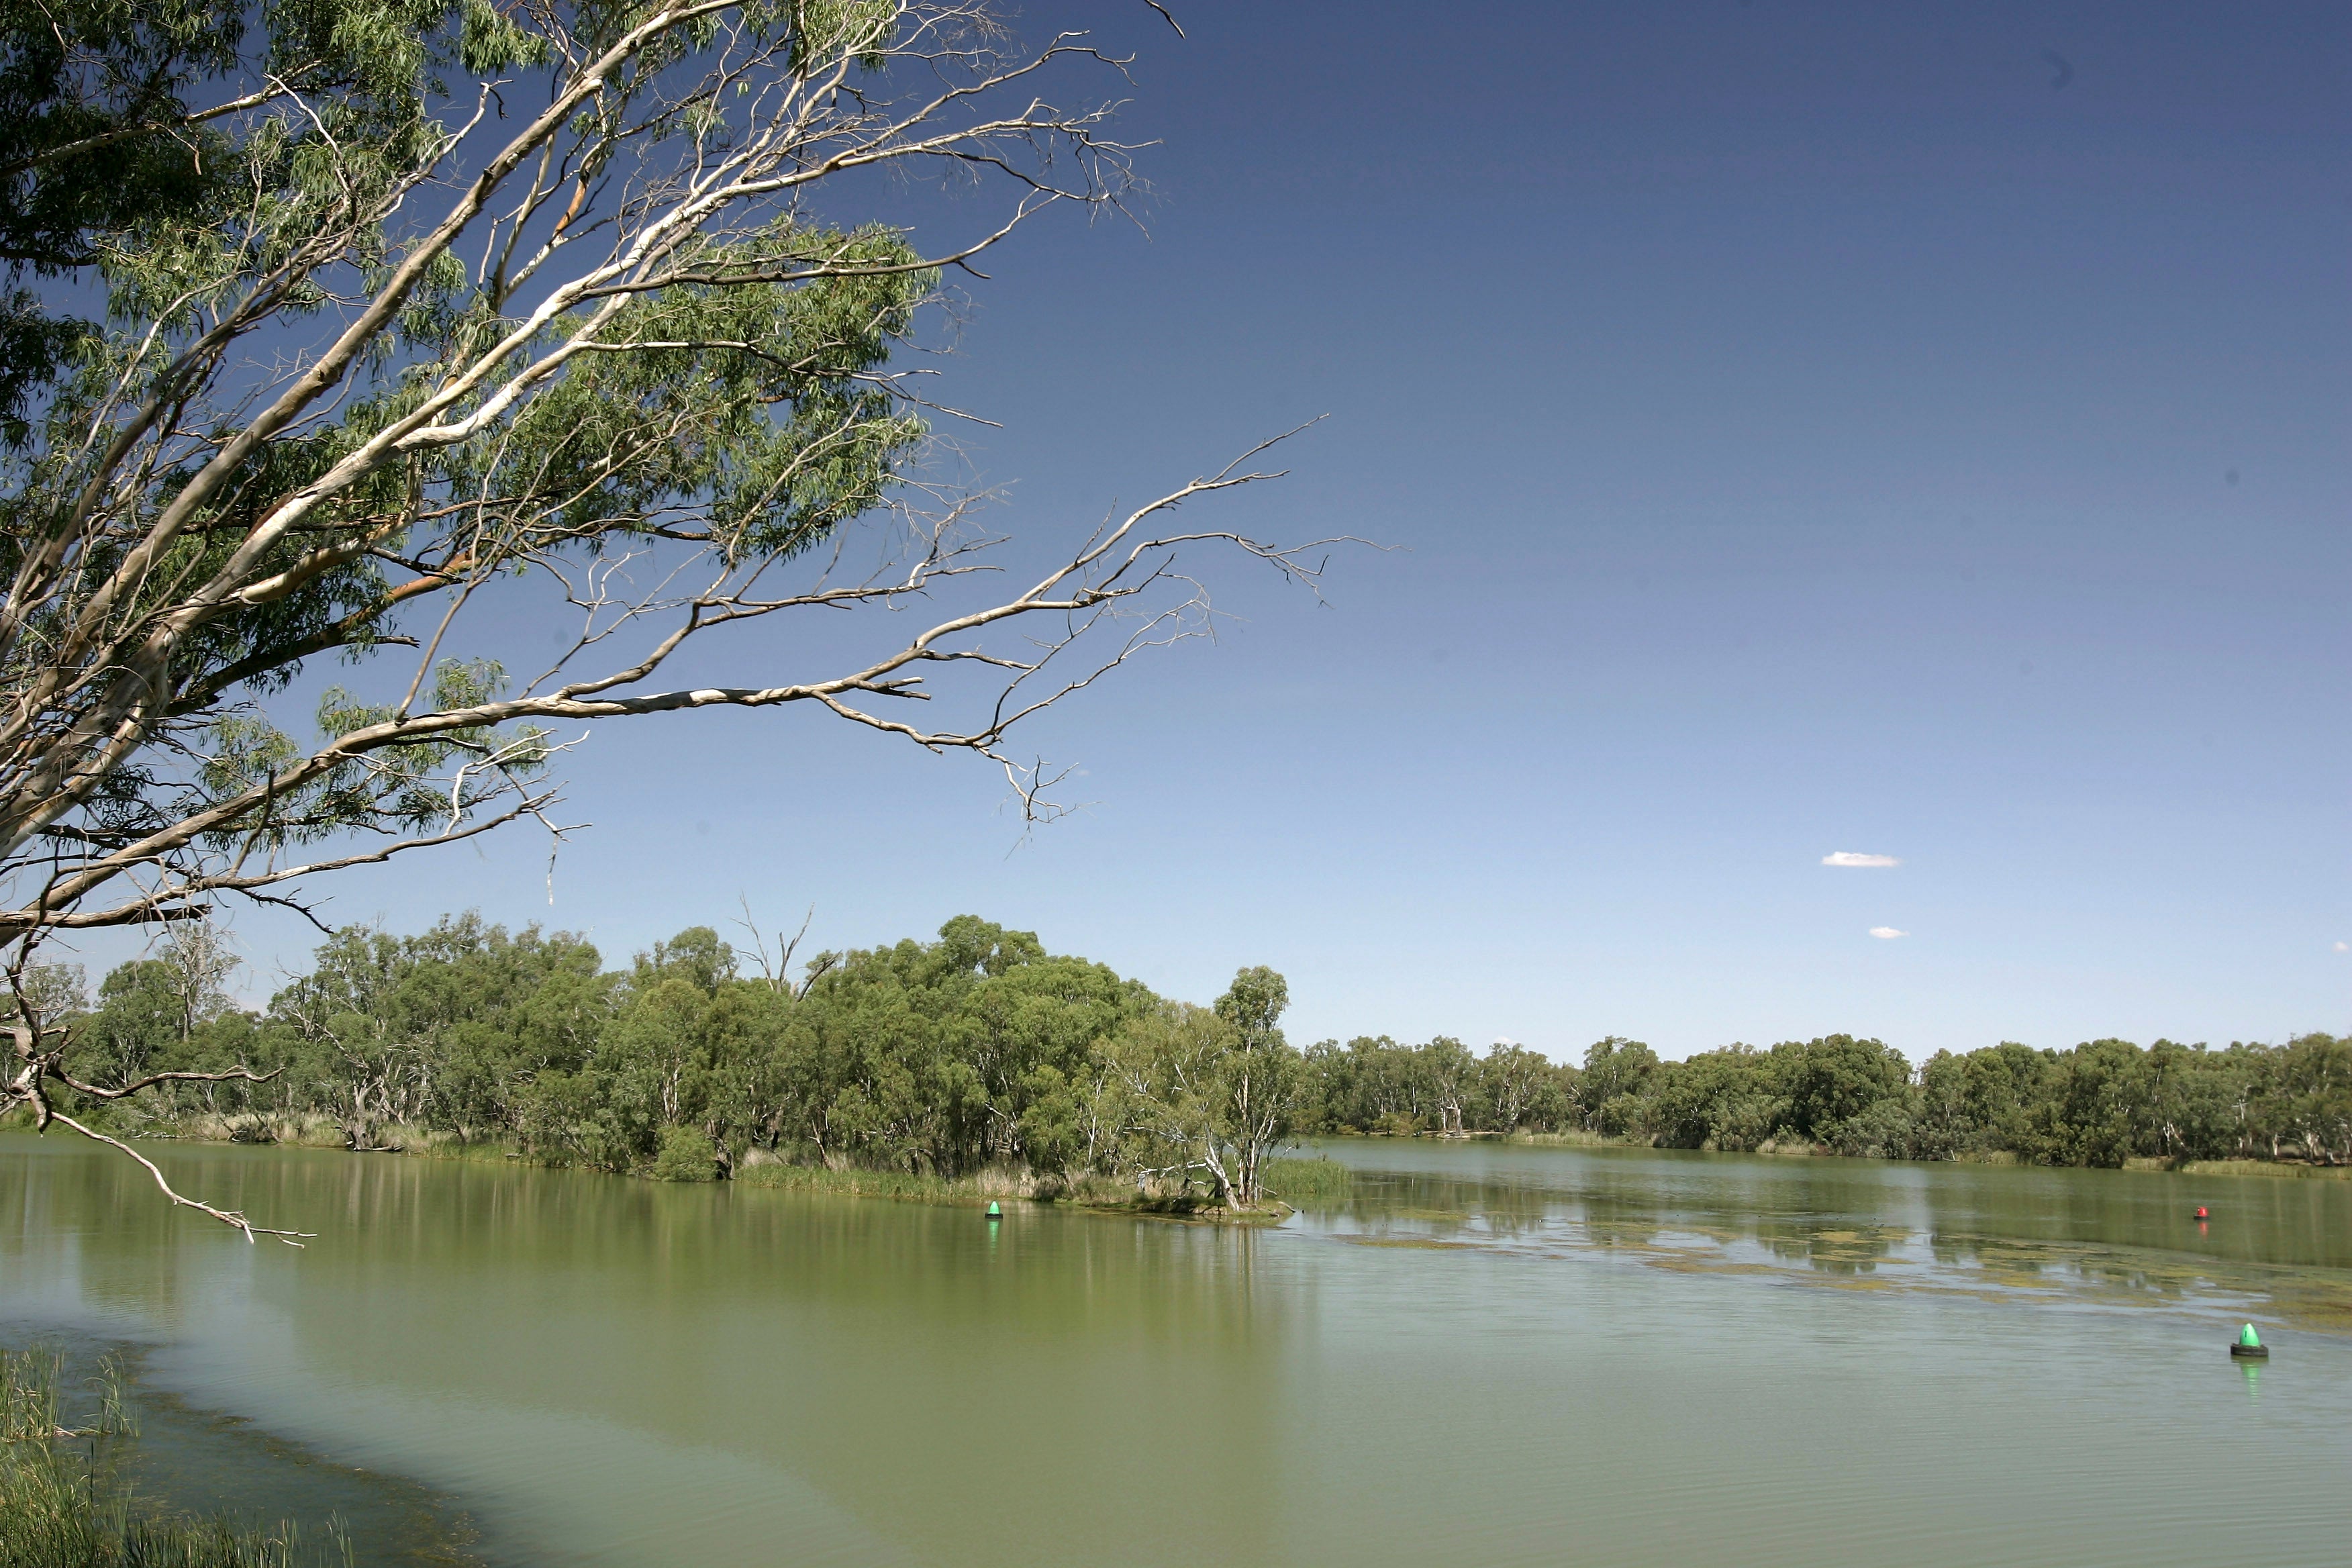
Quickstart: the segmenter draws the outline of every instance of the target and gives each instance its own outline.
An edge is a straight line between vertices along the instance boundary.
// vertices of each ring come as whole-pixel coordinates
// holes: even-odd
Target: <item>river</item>
[[[971,1210],[344,1152],[147,1144],[185,1189],[318,1236],[306,1249],[255,1245],[162,1205],[130,1162],[70,1141],[0,1135],[0,1336],[137,1345],[168,1489],[205,1486],[204,1432],[239,1434],[332,1481],[359,1523],[409,1518],[362,1561],[434,1561],[452,1520],[479,1559],[510,1564],[1225,1565],[1606,1563],[2295,1564],[2346,1560],[2352,1500],[2352,1183],[1379,1141],[1325,1145],[1358,1171],[1354,1194],[1260,1231],[1015,1205],[993,1226]],[[2246,1318],[2274,1348],[2267,1365],[2233,1364],[2225,1345]]]

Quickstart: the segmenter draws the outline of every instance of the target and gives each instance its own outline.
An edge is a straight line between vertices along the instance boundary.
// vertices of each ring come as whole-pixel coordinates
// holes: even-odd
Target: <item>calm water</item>
[[[1332,1144],[1360,1173],[1355,1197],[1261,1233],[1017,1207],[993,1230],[971,1211],[331,1152],[152,1146],[194,1191],[321,1234],[307,1251],[257,1246],[162,1209],[119,1157],[16,1135],[0,1139],[0,1328],[143,1344],[145,1383],[184,1411],[237,1420],[339,1477],[400,1477],[467,1515],[490,1562],[615,1564],[1423,1564],[1901,1562],[1907,1564],[2295,1563],[2344,1560],[2352,1505],[2352,1182],[2017,1170],[1396,1142]],[[2228,1331],[2251,1315],[2275,1350],[2259,1373],[2227,1360]]]

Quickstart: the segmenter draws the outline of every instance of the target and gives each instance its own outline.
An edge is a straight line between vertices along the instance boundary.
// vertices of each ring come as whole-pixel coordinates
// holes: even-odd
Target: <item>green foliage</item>
[[[1316,1131],[1582,1133],[1694,1150],[1817,1149],[1860,1157],[1947,1159],[2003,1152],[2037,1163],[2116,1166],[2128,1160],[2299,1159],[2327,1164],[2352,1163],[2352,1040],[2313,1033],[2277,1047],[2235,1044],[2219,1051],[2160,1039],[2145,1051],[2125,1040],[2094,1040],[2069,1051],[2037,1051],[2011,1041],[1963,1056],[1939,1052],[1914,1073],[1901,1055],[1883,1043],[1838,1034],[1760,1050],[1740,1044],[1668,1063],[1642,1044],[1612,1036],[1587,1048],[1580,1071],[1504,1044],[1475,1062],[1447,1038],[1408,1047],[1383,1037],[1308,1047],[1300,1125]]]
[[[1910,1080],[1910,1068],[1900,1053],[1876,1040],[1857,1040],[1849,1036],[1834,1035],[1806,1042],[1788,1042],[1773,1047],[1774,1069],[1779,1085],[1789,1102],[1780,1124],[1799,1138],[1832,1145],[1849,1138],[1848,1122],[1891,1097],[1901,1098]]]
[[[1522,1047],[1498,1043],[1485,1058],[1475,1058],[1459,1041],[1444,1036],[1420,1046],[1402,1047],[1386,1036],[1318,1043],[1305,1052],[1307,1081],[1298,1123],[1306,1131],[1346,1131],[1390,1132],[1537,1130],[1557,1127],[1569,1113],[1568,1097],[1576,1076]]]
[[[1287,1127],[1298,1059],[1275,1026],[1283,1000],[1279,975],[1245,971],[1227,1002],[1240,1024],[1160,999],[1101,965],[1048,953],[1034,936],[966,915],[947,921],[936,942],[820,955],[803,986],[742,978],[735,952],[709,927],[691,927],[640,953],[626,972],[603,973],[595,949],[568,933],[509,932],[466,914],[404,939],[356,927],[336,933],[259,1016],[226,1012],[183,1030],[168,965],[140,960],[108,976],[97,1011],[76,1026],[76,1061],[104,1082],[166,1066],[206,1070],[236,1059],[277,1075],[265,1083],[166,1085],[131,1110],[166,1120],[331,1117],[352,1146],[377,1147],[385,1131],[514,1147],[528,1159],[705,1181],[760,1149],[762,1157],[951,1178],[999,1166],[1183,1187],[1197,1180],[1255,1195],[1255,1170]]]
[[[2006,1152],[2029,1162],[2093,1165],[2254,1158],[2352,1163],[2352,1039],[2310,1033],[2279,1046],[2093,1041],[2063,1052],[2009,1043],[1909,1066],[1884,1042],[1842,1035],[1663,1059],[1639,1040],[1599,1040],[1574,1068],[1507,1041],[1476,1057],[1450,1037],[1406,1046],[1382,1036],[1292,1049],[1279,1027],[1288,987],[1271,969],[1244,969],[1213,1007],[1165,999],[1100,964],[1047,952],[1036,936],[963,914],[943,924],[936,940],[818,955],[805,982],[751,977],[714,927],[689,927],[613,971],[576,935],[492,927],[468,913],[405,938],[356,927],[337,932],[259,1014],[230,1008],[196,931],[107,974],[86,1006],[79,973],[43,971],[28,978],[68,1022],[77,1072],[107,1083],[164,1068],[274,1070],[268,1083],[173,1084],[112,1114],[250,1127],[254,1137],[305,1137],[321,1124],[357,1146],[420,1139],[673,1180],[799,1167],[902,1174],[919,1186],[1008,1172],[1114,1184],[1181,1205],[1199,1194],[1243,1208],[1303,1177],[1273,1153],[1293,1133],[1576,1134],[1710,1150],[1820,1150],[1862,1157],[1948,1159]]]
[[[1658,1070],[1660,1059],[1646,1044],[1612,1036],[1587,1048],[1582,1069],[1576,1079],[1576,1102],[1590,1124],[1618,1137],[1631,1134],[1643,1120],[1638,1108]]]
[[[1238,972],[1230,988],[1215,1004],[1213,1011],[1234,1031],[1241,1049],[1260,1049],[1278,1040],[1276,1022],[1288,1005],[1287,986],[1284,977],[1268,968],[1260,966]]]
[[[657,1139],[657,1147],[649,1173],[653,1179],[668,1182],[710,1182],[719,1179],[718,1150],[709,1136],[698,1128],[674,1124],[661,1127]]]
[[[869,70],[880,69],[897,10],[888,0],[793,0],[793,68],[803,76],[828,72],[845,58]]]
[[[541,8],[476,0],[276,0],[265,6],[0,0],[0,684],[28,738],[0,771],[0,844],[48,868],[39,901],[0,921],[0,941],[47,927],[125,876],[142,887],[104,919],[136,924],[290,876],[277,852],[353,833],[429,839],[530,815],[546,804],[547,717],[570,721],[579,689],[607,699],[659,667],[637,643],[577,689],[516,690],[494,660],[456,656],[455,610],[492,581],[550,584],[547,612],[572,619],[586,576],[606,615],[583,647],[612,653],[623,604],[613,575],[633,557],[650,580],[688,581],[698,630],[775,610],[772,572],[887,501],[926,435],[919,406],[887,369],[939,280],[897,226],[817,216],[817,167],[931,156],[980,132],[940,126],[928,142],[837,84],[883,67],[903,12],[889,0],[764,0],[688,21],[635,5]],[[305,727],[259,707],[323,654],[358,664],[396,644],[419,647],[428,667],[330,687]],[[1038,107],[1037,134],[988,142],[987,168],[1086,134]],[[971,82],[984,56],[948,47],[924,59]],[[514,112],[531,100],[572,102],[576,114]]]
[[[192,217],[221,189],[226,171],[202,155],[217,150],[219,138],[200,132],[176,140],[161,123],[184,112],[179,100],[193,81],[233,65],[246,24],[241,9],[151,5],[133,0],[7,0],[0,5],[0,260],[11,275],[58,276],[98,258],[93,238],[155,217]],[[26,401],[100,330],[89,321],[50,315],[34,292],[14,288],[0,297],[0,443],[19,447],[31,437]]]
[[[1292,1126],[1304,1085],[1299,1058],[1288,1046],[1276,1023],[1289,1004],[1286,980],[1269,967],[1256,966],[1241,970],[1213,1009],[1223,1029],[1219,1050],[1200,1079],[1208,1119],[1205,1137],[1201,1140],[1202,1161],[1228,1208],[1254,1208],[1263,1198],[1264,1164]]]
[[[1682,1062],[1653,1068],[1645,1079],[1654,1089],[1638,1118],[1660,1144],[1670,1147],[1752,1150],[1769,1139],[1790,1120],[1790,1103],[1772,1058],[1748,1047],[1736,1045],[1717,1051],[1696,1054]]]

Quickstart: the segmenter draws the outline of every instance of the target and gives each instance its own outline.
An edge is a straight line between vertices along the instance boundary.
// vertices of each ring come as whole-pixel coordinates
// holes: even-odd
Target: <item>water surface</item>
[[[2352,1184],[1380,1142],[1332,1144],[1361,1174],[1355,1197],[1261,1232],[1016,1206],[992,1228],[970,1210],[337,1152],[153,1145],[176,1182],[319,1238],[306,1251],[256,1246],[159,1206],[127,1161],[59,1140],[0,1137],[0,1331],[55,1330],[142,1343],[151,1384],[333,1462],[436,1488],[470,1517],[493,1563],[959,1564],[1818,1563],[2300,1563],[2339,1560],[2351,1518]],[[2275,1358],[2258,1372],[2227,1360],[2227,1332],[2242,1315],[2264,1324]]]

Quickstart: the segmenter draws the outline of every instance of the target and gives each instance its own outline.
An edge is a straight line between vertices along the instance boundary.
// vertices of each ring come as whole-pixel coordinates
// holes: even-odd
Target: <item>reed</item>
[[[1555,1131],[1513,1131],[1506,1142],[1544,1146],[1591,1147],[1622,1145],[1630,1141],[1584,1130],[1567,1129]]]
[[[929,1173],[851,1169],[779,1163],[748,1164],[736,1172],[734,1182],[745,1186],[821,1193],[834,1195],[880,1197],[921,1202],[978,1205],[995,1197],[1025,1196],[1018,1182],[1003,1180],[984,1185],[978,1177],[947,1178]]]
[[[221,1519],[204,1520],[148,1513],[139,1508],[130,1489],[83,1466],[75,1451],[42,1442],[0,1447],[0,1568],[313,1568],[352,1563],[350,1542],[337,1531],[316,1543],[305,1543],[291,1524],[269,1530],[245,1529]]]
[[[526,1152],[514,1139],[476,1131],[430,1130],[407,1124],[390,1124],[378,1131],[379,1142],[400,1148],[406,1154],[426,1158],[498,1163],[526,1159]]]
[[[1267,1161],[1263,1172],[1263,1183],[1268,1194],[1294,1205],[1305,1200],[1345,1198],[1352,1192],[1352,1174],[1349,1165],[1319,1155],[1312,1158],[1285,1158]]]
[[[331,1117],[314,1113],[275,1114],[249,1111],[231,1114],[199,1113],[175,1118],[165,1118],[138,1131],[147,1134],[247,1144],[270,1144],[325,1148],[341,1147],[348,1141],[341,1123]]]
[[[2254,1160],[2235,1159],[2171,1163],[2153,1162],[2149,1167],[2196,1175],[2256,1175],[2277,1178],[2352,1179],[2352,1165],[2330,1165]]]
[[[100,1357],[87,1386],[97,1400],[97,1409],[82,1425],[68,1427],[61,1420],[63,1355],[54,1349],[37,1345],[19,1352],[0,1347],[0,1444],[46,1443],[58,1439],[136,1436],[137,1426],[125,1395],[126,1375],[121,1360],[112,1352]]]
[[[28,1442],[47,1442],[58,1434],[58,1386],[61,1375],[61,1358],[56,1351],[37,1347],[19,1352],[0,1348],[0,1444],[14,1445]]]
[[[62,1416],[64,1357],[53,1348],[36,1346],[22,1351],[0,1348],[0,1568],[304,1568],[352,1563],[351,1544],[338,1532],[308,1548],[289,1524],[265,1531],[239,1527],[225,1520],[173,1516],[142,1508],[118,1475],[120,1449],[109,1440],[134,1436],[138,1428],[125,1395],[125,1368],[115,1355],[102,1356],[87,1384],[97,1408],[78,1426],[67,1426]]]

